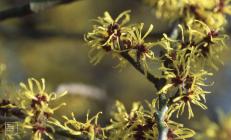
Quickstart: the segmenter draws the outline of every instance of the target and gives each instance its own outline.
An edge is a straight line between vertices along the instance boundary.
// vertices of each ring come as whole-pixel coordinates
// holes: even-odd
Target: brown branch
[[[166,81],[164,78],[160,78],[156,77],[152,74],[149,72],[147,72],[147,78],[150,82],[154,84],[157,90],[160,90],[162,88]],[[125,59],[137,70],[142,74],[145,75],[145,73],[143,69],[138,65],[137,64],[135,60],[126,52],[123,52],[119,54]]]
[[[0,21],[7,20],[7,19],[16,18],[22,17],[36,13],[34,12],[30,9],[30,4],[28,3],[29,4],[20,5],[22,6],[15,7],[0,11]],[[62,0],[61,2],[56,5],[63,4],[65,4],[70,3],[75,1],[79,1],[77,0]]]
[[[29,4],[26,4],[24,5],[12,8],[6,10],[0,11],[0,21],[1,21],[11,18],[21,17],[32,14],[34,12],[32,11],[31,10]]]

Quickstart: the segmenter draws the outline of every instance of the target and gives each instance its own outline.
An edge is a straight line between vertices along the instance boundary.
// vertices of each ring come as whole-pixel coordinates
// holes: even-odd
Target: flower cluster
[[[191,21],[196,19],[204,22],[211,27],[215,29],[217,29],[221,28],[225,25],[227,21],[226,22],[225,16],[231,14],[231,9],[230,0],[180,0],[144,0],[145,2],[154,8],[155,8],[155,12],[157,16],[157,17],[175,20],[173,19],[181,18],[185,20],[186,21]]]
[[[205,69],[209,68],[218,69],[218,65],[222,63],[219,57],[221,52],[227,47],[224,41],[226,37],[219,28],[214,27],[203,20],[197,20],[201,18],[190,18],[186,23],[178,26],[177,34],[172,38],[165,34],[163,34],[163,38],[159,41],[153,42],[146,42],[145,39],[151,32],[153,28],[152,24],[144,35],[142,35],[142,31],[144,24],[139,24],[123,26],[124,30],[121,28],[117,28],[120,32],[119,37],[117,30],[109,35],[108,30],[115,24],[115,20],[110,20],[111,24],[105,24],[101,22],[102,26],[94,26],[94,31],[87,34],[89,45],[94,48],[100,48],[105,51],[104,47],[105,43],[97,40],[106,40],[107,46],[110,46],[109,51],[119,55],[125,53],[136,62],[135,66],[144,68],[144,74],[151,71],[148,66],[150,62],[154,63],[154,61],[160,64],[161,78],[165,79],[166,83],[160,89],[157,93],[158,95],[168,97],[167,100],[168,112],[164,121],[165,125],[167,126],[169,139],[184,139],[192,136],[193,131],[184,128],[180,124],[170,120],[171,116],[176,112],[177,117],[185,112],[186,108],[188,112],[188,119],[194,117],[192,106],[192,104],[199,106],[203,109],[207,109],[207,106],[203,103],[207,101],[205,97],[210,92],[204,89],[206,86],[210,86],[212,84],[207,84],[207,77],[213,75],[213,74]],[[112,125],[105,129],[109,130],[111,139],[133,139],[158,138],[158,121],[153,115],[157,113],[156,106],[152,106],[150,111],[146,111],[140,103],[135,103],[132,110],[129,114],[120,102],[117,102],[118,113],[114,113],[114,118],[112,121]],[[184,13],[187,8],[197,4],[192,1],[181,1],[173,0],[169,1],[161,0],[152,0],[153,4],[163,10],[162,6],[174,4],[176,6],[170,6],[163,14],[172,10],[177,7],[176,11],[182,8],[184,15],[193,11]],[[96,33],[98,28],[100,29],[104,28],[106,36],[103,37]],[[159,48],[160,55],[158,57],[154,51]],[[111,41],[111,34],[115,37],[114,41]],[[207,8],[214,6],[203,4]],[[105,17],[100,19],[105,19],[110,14],[105,14]],[[118,16],[123,17],[124,13]],[[229,5],[226,1],[225,5]],[[195,17],[191,15],[187,17]],[[120,56],[122,62],[124,62]]]
[[[200,52],[197,54],[195,54],[199,56],[194,60],[197,62],[197,66],[199,64],[202,66],[207,66],[212,67],[217,70],[218,70],[217,64],[218,65],[223,63],[221,60],[220,55],[227,47],[225,41],[227,37],[222,31],[218,30],[214,30],[204,23],[200,21],[197,20],[190,23],[188,23],[187,27],[188,33],[184,33],[188,36],[189,44],[185,43],[185,41],[184,40],[184,45],[186,48],[190,48],[185,45],[190,45],[195,48]]]
[[[156,106],[157,102],[155,98],[151,103],[147,102],[148,109],[144,109],[141,103],[137,102],[133,103],[131,111],[129,113],[125,108],[125,107],[121,102],[117,101],[114,112],[112,114],[111,124],[103,128],[98,124],[98,118],[100,113],[89,119],[88,115],[85,123],[77,121],[73,113],[72,114],[72,118],[69,118],[65,116],[62,117],[66,120],[62,123],[55,119],[52,119],[51,124],[57,126],[63,130],[74,136],[86,136],[90,139],[93,140],[97,138],[106,140],[108,139],[113,140],[126,139],[130,140],[151,139],[158,139],[159,132],[158,131],[156,113],[157,115],[157,108]],[[168,132],[168,139],[185,139],[193,137],[195,133],[192,129],[186,128],[182,124],[175,122],[170,119],[172,115],[172,110],[169,110],[166,115],[164,121],[165,125],[169,128],[167,134]]]
[[[98,24],[93,26],[93,31],[88,33],[85,37],[85,39],[90,47],[92,48],[90,52],[91,61],[95,64],[97,64],[104,56],[106,54],[110,52],[115,57],[119,58],[120,62],[120,64],[118,65],[125,64],[126,62],[121,56],[122,53],[126,53],[130,55],[132,58],[136,60],[137,65],[139,65],[143,66],[146,71],[148,68],[148,64],[145,62],[148,60],[155,60],[156,58],[153,51],[151,50],[155,45],[154,43],[150,42],[146,42],[145,39],[151,32],[153,29],[153,25],[150,25],[150,26],[147,32],[143,35],[142,34],[144,25],[143,23],[132,25],[127,25],[130,19],[129,11],[126,11],[122,13],[115,19],[113,19],[108,12],[105,12],[104,17],[100,17],[96,20]]]
[[[55,119],[51,119],[53,120],[49,123],[51,123],[56,126],[60,127],[63,130],[74,136],[86,136],[91,140],[95,140],[95,138],[105,139],[106,138],[104,133],[104,129],[100,127],[100,126],[98,123],[98,119],[101,112],[99,112],[99,113],[94,116],[95,117],[89,118],[89,114],[87,114],[86,121],[85,123],[80,122],[76,120],[74,113],[70,114],[72,115],[72,118],[68,118],[67,116],[63,116],[64,120],[64,124]]]
[[[153,7],[155,13],[158,18],[163,18],[167,19],[171,18],[175,18],[180,15],[181,10],[184,5],[184,0],[183,1],[177,0],[142,0],[146,3],[152,7]]]
[[[19,101],[20,99],[20,107],[23,111],[26,116],[22,124],[22,128],[32,130],[33,133],[32,138],[34,140],[42,140],[44,135],[48,136],[51,140],[52,138],[52,134],[51,136],[50,132],[54,131],[52,126],[49,124],[49,120],[51,120],[52,116],[56,110],[60,108],[61,106],[65,105],[64,103],[56,107],[52,108],[50,107],[50,103],[60,97],[61,97],[66,94],[66,92],[57,95],[56,93],[48,93],[45,88],[45,81],[43,78],[40,82],[33,78],[32,78],[28,80],[28,85],[21,83],[20,84],[22,90],[21,91]]]
[[[113,114],[113,118],[111,121],[112,124],[106,128],[109,132],[110,134],[109,139],[117,140],[120,139],[129,139],[133,140],[148,139],[158,139],[159,131],[158,133],[157,120],[155,116],[156,112],[157,114],[156,102],[155,98],[151,103],[147,102],[149,109],[147,110],[138,102],[134,103],[130,112],[127,112],[127,111],[122,103],[118,101],[116,103],[116,110]],[[171,114],[171,112],[170,112],[166,114],[165,119],[165,125],[169,128],[167,134],[169,140],[174,139],[186,139],[192,137],[196,133],[192,130],[187,128],[184,128],[182,124],[170,120]]]
[[[207,76],[211,76],[213,74],[204,69],[209,66],[213,68],[218,69],[217,65],[220,60],[219,56],[222,51],[226,48],[224,41],[225,37],[219,34],[219,32],[211,30],[207,25],[200,21],[195,20],[186,26],[186,27],[179,25],[179,29],[182,35],[177,39],[171,39],[165,34],[161,41],[161,46],[163,49],[161,55],[162,66],[160,68],[165,79],[167,79],[167,83],[159,92],[159,94],[175,93],[170,101],[170,102],[179,105],[173,109],[178,112],[177,116],[183,113],[186,105],[188,107],[189,117],[190,118],[194,116],[190,103],[200,106],[203,110],[208,108],[201,102],[205,101],[205,95],[210,92],[204,90],[203,86],[209,86],[205,82]]]
[[[144,32],[144,23],[130,24],[130,11],[125,11],[114,18],[106,11],[103,17],[99,17],[95,20],[96,24],[93,26],[93,30],[85,35],[85,40],[91,48],[89,54],[92,63],[98,64],[105,55],[110,53],[114,57],[118,58],[119,62],[118,67],[123,66],[129,62],[153,84],[157,90],[157,98],[153,99],[151,103],[147,101],[148,110],[139,102],[134,102],[131,111],[127,111],[122,103],[118,101],[116,103],[116,109],[112,114],[112,118],[109,126],[103,127],[99,125],[98,120],[100,113],[91,118],[87,115],[86,123],[78,122],[73,112],[70,117],[64,116],[64,124],[53,117],[55,111],[65,104],[61,104],[55,107],[51,107],[51,103],[58,98],[66,94],[66,92],[59,94],[47,92],[44,78],[39,81],[33,78],[28,80],[28,84],[20,83],[21,88],[17,104],[7,100],[0,101],[0,117],[5,116],[15,116],[22,120],[19,125],[24,130],[30,131],[32,135],[32,140],[53,139],[52,133],[59,132],[54,130],[61,128],[62,132],[72,136],[88,138],[88,139],[117,140],[124,139],[128,140],[159,139],[166,139],[170,140],[177,139],[185,140],[194,136],[195,132],[181,124],[172,120],[174,114],[178,117],[187,110],[189,119],[195,116],[191,105],[196,105],[203,109],[207,109],[206,103],[206,94],[211,93],[204,88],[209,85],[206,78],[214,74],[208,71],[212,68],[218,70],[218,65],[222,63],[220,60],[220,54],[226,47],[225,40],[226,36],[222,32],[224,26],[227,22],[225,16],[231,14],[231,0],[144,0],[145,2],[154,7],[157,17],[167,19],[175,20],[182,23],[178,25],[179,29],[174,28],[172,35],[163,34],[163,38],[158,41],[146,41],[153,29],[153,25],[149,26],[148,30]],[[219,139],[225,139],[230,137],[230,127],[225,126],[224,122],[221,122],[222,130],[228,133],[221,133],[222,135],[216,135],[214,131],[219,131],[220,127],[216,124],[212,124],[212,129],[207,128],[207,135],[200,135],[204,139],[212,138]],[[158,65],[155,71],[159,70],[158,76],[154,75],[154,71],[149,65]],[[230,119],[221,118],[229,125],[230,125]],[[4,67],[0,64],[0,76]],[[5,126],[0,123],[0,131]],[[14,139],[10,135],[8,139]]]
[[[131,38],[132,42],[131,46],[132,50],[131,48],[128,53],[134,58],[136,59],[138,65],[142,64],[142,65],[145,70],[149,70],[148,64],[147,61],[150,60],[155,60],[157,59],[152,50],[152,49],[156,44],[152,42],[146,42],[145,39],[151,32],[153,29],[153,25],[150,25],[150,26],[147,32],[143,35],[142,34],[144,24],[142,22],[141,24],[137,24],[137,25],[133,27],[134,32],[131,32]]]
[[[107,52],[119,52],[126,49],[131,46],[129,45],[130,41],[124,40],[128,36],[128,32],[130,32],[131,28],[124,26],[129,22],[130,18],[129,11],[126,11],[122,13],[115,19],[114,20],[108,12],[104,12],[104,17],[99,17],[96,21],[97,25],[93,25],[93,31],[88,33],[85,37],[85,39],[88,43],[88,45],[92,47],[92,49],[89,54],[91,58],[91,62],[95,64],[97,64],[103,57],[106,53]],[[121,41],[123,41],[125,45],[121,46]],[[99,52],[94,52],[97,51]],[[94,56],[91,55],[93,54]]]

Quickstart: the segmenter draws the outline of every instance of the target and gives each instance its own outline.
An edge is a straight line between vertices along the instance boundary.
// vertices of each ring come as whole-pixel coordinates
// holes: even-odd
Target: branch
[[[0,11],[0,21],[1,21],[11,18],[21,17],[32,14],[33,13],[35,12],[31,11],[29,4],[26,4],[24,5],[12,8],[6,10]]]
[[[165,118],[167,111],[168,111],[167,100],[165,95],[160,95],[158,96],[159,102],[159,107],[157,113],[155,115],[157,122],[158,132],[159,132],[158,136],[158,140],[167,140],[168,128],[166,125]],[[120,55],[125,59],[137,70],[142,74],[147,76],[147,79],[152,83],[153,83],[158,91],[166,84],[166,79],[164,78],[160,78],[156,77],[152,74],[149,72],[144,72],[143,68],[127,53],[129,52],[121,52]]]
[[[166,114],[168,110],[167,101],[166,96],[164,95],[160,95],[158,96],[159,102],[159,108],[156,114],[155,115],[157,122],[158,132],[159,132],[158,136],[158,140],[167,140],[168,138],[168,129],[169,129],[166,124],[165,119]]]
[[[147,79],[152,83],[153,83],[158,91],[162,88],[166,81],[164,78],[158,78],[153,75],[149,72],[147,72]],[[120,55],[125,59],[137,70],[142,74],[145,75],[145,74],[144,70],[139,66],[141,65],[137,65],[137,64],[133,58],[126,52],[121,52]]]
[[[164,78],[160,78],[156,77],[152,74],[149,72],[147,72],[147,79],[154,84],[157,90],[157,91],[161,90],[161,89],[166,83],[166,79]],[[138,65],[134,59],[126,52],[123,52],[119,54],[125,59],[131,63],[134,68],[144,75],[145,75],[145,73],[143,69],[142,69],[140,65]],[[177,38],[179,33],[178,32],[178,25],[181,20],[182,19],[180,19],[176,21],[172,24],[171,28],[167,29],[164,33],[170,34],[171,37]],[[155,34],[151,34],[151,37],[155,36],[160,38],[162,37],[162,33],[157,33]],[[160,99],[161,101],[161,98]]]
[[[158,136],[158,140],[167,140],[168,138],[168,128],[165,123],[165,116],[168,109],[168,108],[169,107],[165,106],[156,114],[157,118],[156,116],[157,120],[158,132],[159,132]]]
[[[22,17],[36,13],[34,12],[30,9],[30,4],[28,3],[29,4],[20,5],[22,6],[15,7],[0,11],[0,21],[6,20],[12,18],[17,18]],[[70,3],[75,1],[77,0],[62,0],[62,1],[57,4],[57,5],[61,4],[65,4]]]

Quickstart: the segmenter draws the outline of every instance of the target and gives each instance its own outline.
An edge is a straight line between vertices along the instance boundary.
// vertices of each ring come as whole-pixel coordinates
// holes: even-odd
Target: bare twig
[[[32,11],[31,10],[29,4],[26,4],[24,5],[12,8],[6,10],[0,11],[0,21],[2,21],[10,18],[21,17],[32,14],[34,12]]]
[[[0,21],[7,20],[5,19],[15,18],[22,17],[33,14],[34,12],[30,8],[30,4],[29,3],[16,7],[11,8],[4,10],[0,11]],[[57,4],[65,4],[73,2],[78,0],[62,0],[62,1]]]

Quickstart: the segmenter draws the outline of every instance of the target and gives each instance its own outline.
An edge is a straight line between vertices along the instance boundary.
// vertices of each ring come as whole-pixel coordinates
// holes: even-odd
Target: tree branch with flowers
[[[86,137],[92,140],[96,139],[115,140],[124,139],[135,140],[150,139],[159,140],[188,139],[193,137],[196,132],[190,128],[185,128],[183,124],[173,121],[174,116],[178,118],[186,111],[188,114],[188,120],[194,117],[193,106],[197,106],[203,109],[207,109],[206,102],[206,97],[210,92],[204,88],[214,84],[207,82],[207,78],[213,75],[212,70],[218,70],[220,65],[224,63],[220,59],[221,52],[227,49],[226,41],[227,37],[224,28],[227,22],[226,16],[231,14],[231,6],[229,0],[210,0],[212,1],[200,0],[144,0],[144,2],[155,9],[155,13],[157,17],[166,19],[168,22],[177,21],[178,25],[173,30],[173,34],[163,34],[162,39],[155,41],[147,41],[147,38],[153,30],[154,26],[150,25],[147,31],[144,31],[144,23],[130,24],[130,10],[122,12],[114,19],[109,12],[105,12],[103,16],[96,19],[92,31],[85,34],[84,38],[88,45],[91,49],[89,53],[90,62],[97,65],[106,55],[110,55],[118,61],[117,68],[126,69],[127,65],[131,65],[145,77],[154,86],[153,93],[154,93],[152,101],[147,103],[148,110],[139,102],[133,103],[131,111],[127,111],[123,104],[117,100],[116,105],[116,109],[113,113],[110,124],[104,127],[98,123],[99,113],[91,118],[87,117],[86,122],[84,123],[77,121],[73,113],[71,118],[64,116],[64,123],[52,117],[54,111],[63,105],[52,108],[49,107],[49,102],[58,98],[53,94],[46,93],[43,79],[41,85],[36,79],[30,79],[27,86],[21,83],[23,99],[19,98],[19,105],[2,102],[1,110],[17,107],[26,116],[21,127],[32,131],[32,138],[38,140],[42,139],[45,135],[52,139],[52,133],[57,132],[53,127],[59,128],[73,136],[81,136]],[[36,85],[38,91],[34,91],[33,85]],[[24,98],[28,99],[29,103],[24,102]],[[155,70],[151,67],[155,65]]]

